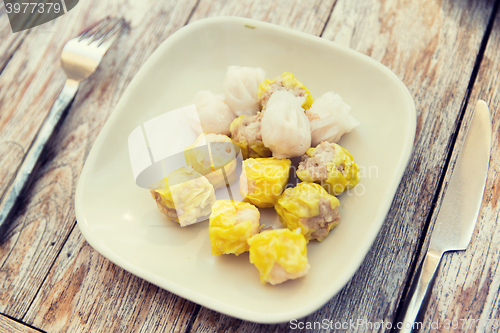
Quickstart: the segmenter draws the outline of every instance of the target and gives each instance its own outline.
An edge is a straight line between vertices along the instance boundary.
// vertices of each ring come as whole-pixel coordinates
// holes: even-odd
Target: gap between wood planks
[[[42,281],[41,286],[43,286],[58,258],[63,250],[65,244],[74,231],[77,222],[75,220],[66,238],[62,243],[62,245],[50,267],[47,272]],[[195,323],[197,317],[202,308],[199,304],[194,304],[195,307],[190,319],[185,328],[185,332],[190,332],[194,323]],[[24,323],[26,315],[31,307],[33,303],[41,289],[41,287],[35,294],[27,308],[25,312],[20,319],[15,319],[15,321],[28,327],[31,327],[31,326]],[[329,11],[328,17],[324,24],[324,26],[319,36],[322,36],[329,21],[336,3],[336,1],[334,1]],[[193,8],[190,13],[184,24],[184,26],[188,24],[189,21],[192,17],[199,5],[201,0],[198,0]],[[8,63],[24,41],[24,37],[15,50],[12,54],[7,60],[2,68],[0,68],[0,73],[6,67]],[[52,159],[49,156],[43,163],[47,163]],[[60,125],[62,125],[66,118],[67,113],[61,121]],[[45,332],[38,328],[32,327],[38,331]],[[71,105],[68,107],[71,108]]]
[[[22,317],[20,322],[24,323],[24,319],[41,289],[45,282],[52,268],[55,264],[64,247],[64,245],[67,241],[71,235],[75,228],[77,223],[76,218],[71,229],[66,238],[63,242],[57,254],[54,258],[53,262],[52,262],[50,267],[47,271],[47,273],[44,277],[40,285],[40,287],[34,295],[30,303]]]
[[[23,38],[16,47],[14,51],[11,55],[7,57],[7,58],[0,68],[0,76],[3,73],[4,69],[5,69],[12,58],[13,56],[17,51],[22,44],[24,40],[24,38]],[[29,33],[25,34],[28,35],[28,34]]]
[[[4,63],[0,65],[0,75],[2,74],[4,70],[7,66],[10,61],[13,57],[14,55],[23,43],[25,38],[30,34],[30,31],[28,30],[25,35],[20,41],[16,47],[15,48],[11,55],[6,58]]]
[[[335,6],[337,2],[338,1],[334,1],[330,9],[330,12],[324,24],[324,26],[320,34],[319,33],[319,37],[322,37],[325,30],[328,24],[332,14]]]
[[[52,269],[61,253],[63,249],[65,244],[74,231],[77,223],[76,218],[65,240],[62,243],[61,247],[47,272],[42,281],[41,286],[43,286]],[[41,332],[45,332],[39,328],[33,327],[25,323],[24,319],[36,298],[42,287],[40,287],[35,294],[26,310],[21,319],[12,318],[6,314],[0,313],[0,316],[4,316],[13,320],[21,324]],[[190,321],[186,328],[186,332],[189,332],[198,314],[201,309],[201,305],[195,304],[195,309],[192,316]],[[19,48],[24,41],[25,36],[20,42],[13,53],[7,59],[3,66],[0,69],[0,75]],[[72,106],[73,100],[67,108],[68,110],[64,114],[54,134],[61,128]],[[183,26],[187,25],[192,16],[195,12],[201,0],[197,0],[197,1],[186,20]],[[44,159],[43,163],[47,163],[53,158],[49,156],[48,158]],[[22,208],[22,203],[20,203],[18,207]],[[41,170],[41,165],[40,165],[37,172]],[[49,148],[50,144],[45,148]],[[33,182],[37,182],[34,179]]]
[[[2,316],[16,323],[32,330],[35,331],[43,333],[48,333],[40,329],[25,323],[20,320],[5,314],[1,313],[0,316]]]
[[[497,0],[494,5],[484,34],[480,46],[473,69],[460,110],[457,124],[451,140],[450,148],[445,162],[444,167],[438,182],[438,186],[433,198],[430,211],[427,217],[423,232],[417,246],[417,251],[411,263],[409,271],[412,275],[407,280],[400,300],[392,322],[393,323],[391,332],[395,332],[396,328],[395,321],[399,316],[403,308],[404,303],[415,274],[426,238],[439,197],[442,190],[444,182],[454,150],[460,148],[456,146],[456,142],[459,132],[460,132],[471,94],[477,78],[484,55],[492,30],[496,17],[499,12],[500,0]]]

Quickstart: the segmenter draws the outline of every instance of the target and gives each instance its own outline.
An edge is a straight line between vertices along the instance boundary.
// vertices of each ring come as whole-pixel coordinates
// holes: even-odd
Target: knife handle
[[[54,103],[49,113],[42,126],[37,134],[22,163],[18,170],[17,174],[13,181],[7,189],[0,201],[0,238],[2,237],[2,233],[6,227],[6,222],[12,215],[21,195],[26,189],[33,176],[35,170],[39,163],[40,157],[52,136],[57,126],[59,125],[64,112],[74,97],[78,89],[78,85],[74,85],[66,84],[58,97]]]
[[[395,322],[396,332],[406,333],[418,331],[424,325],[415,324],[417,317],[422,310],[425,310],[425,305],[422,309],[422,304],[426,299],[432,288],[431,283],[437,271],[443,252],[439,253],[429,250],[426,255],[424,260],[414,279],[413,280],[404,304],[402,311]]]

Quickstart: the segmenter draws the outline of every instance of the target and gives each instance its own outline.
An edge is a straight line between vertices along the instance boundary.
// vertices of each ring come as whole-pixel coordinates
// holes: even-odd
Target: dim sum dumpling
[[[250,262],[254,264],[259,272],[261,283],[269,283],[273,285],[279,284],[288,280],[295,279],[305,276],[308,272],[310,268],[307,256],[307,241],[298,229],[292,231],[288,229],[280,229],[274,230],[264,231],[251,237],[248,240],[250,256]]]
[[[264,157],[271,157],[272,153],[269,148],[265,147],[262,141],[261,128],[261,121],[263,116],[262,112],[258,112],[255,116],[240,116],[233,121],[230,128],[232,139],[240,148],[242,153],[243,159]]]
[[[216,199],[213,187],[206,178],[196,171],[189,167],[183,167],[172,172],[165,178],[157,184],[158,188],[149,191],[156,202],[159,210],[173,220],[177,222],[182,226],[190,225],[196,222],[198,218],[210,214],[212,206]]]
[[[260,208],[273,207],[287,184],[289,179],[289,170],[292,162],[288,159],[262,158],[250,158],[243,161],[242,170],[240,177],[240,193],[244,201],[248,202]]]
[[[261,132],[263,144],[271,150],[275,158],[288,158],[303,155],[311,145],[311,140],[310,123],[301,106],[305,98],[301,97],[295,97],[292,92],[284,91],[276,91],[271,96],[267,104],[267,108],[263,115],[261,127]]]
[[[315,239],[321,241],[328,235],[330,230],[334,228],[339,222],[340,218],[338,208],[340,204],[338,199],[332,195],[328,194],[326,190],[318,184],[307,182],[301,182],[295,187],[286,189],[283,194],[276,203],[275,208],[279,216],[281,223],[290,230],[300,229],[302,233],[307,240]]]
[[[200,133],[211,133],[229,135],[231,122],[235,119],[235,116],[227,104],[223,100],[223,96],[213,94],[210,90],[202,90],[196,94],[193,100],[197,110],[199,120],[201,124],[201,130],[196,117],[191,116],[189,120],[194,130]]]
[[[314,100],[309,91],[300,81],[295,78],[294,74],[285,71],[282,75],[272,80],[267,79],[260,84],[258,91],[258,98],[260,99],[261,105],[263,110],[266,109],[268,101],[270,97],[274,92],[279,91],[289,91],[293,93],[297,97],[304,97],[304,102],[303,100],[302,106],[305,110],[309,109],[313,103]]]
[[[303,155],[296,174],[304,182],[314,182],[321,185],[332,195],[336,196],[353,187],[358,183],[360,178],[359,167],[348,150],[334,143],[323,141],[317,147],[308,149],[305,155]]]
[[[209,133],[207,134],[201,134],[197,139],[194,144],[190,145],[185,148],[184,153],[186,164],[207,178],[209,182],[213,185],[215,189],[232,184],[237,178],[235,170],[237,164],[236,157],[239,151],[238,146],[234,144],[230,138],[225,135]],[[221,170],[224,169],[226,178]],[[230,184],[225,184],[227,180]]]
[[[254,206],[248,203],[229,200],[218,200],[212,207],[212,211],[209,221],[209,236],[213,255],[232,254],[238,255],[249,250],[249,246],[247,240],[258,233],[260,224],[260,214],[258,209]]]
[[[312,145],[315,146],[323,141],[327,141],[331,143],[337,143],[342,135],[349,132],[361,123],[358,120],[349,114],[351,107],[343,101],[340,95],[330,91],[315,100],[310,109],[306,112],[311,122],[311,133]]]
[[[265,79],[265,71],[261,68],[244,67],[234,66],[229,66],[227,72],[223,85],[225,99],[225,103],[229,106],[231,110],[237,117],[242,115],[251,116],[256,114],[260,109],[260,102],[257,94],[260,83]]]

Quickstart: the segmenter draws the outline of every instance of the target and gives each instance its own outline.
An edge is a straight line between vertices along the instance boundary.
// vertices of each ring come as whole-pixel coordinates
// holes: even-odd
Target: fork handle
[[[65,110],[74,97],[78,89],[78,85],[76,82],[68,81],[54,103],[48,115],[36,136],[23,161],[18,170],[17,175],[4,194],[1,201],[0,208],[0,237],[3,231],[6,226],[6,222],[14,212],[14,208],[22,193],[26,188],[32,177],[41,155],[48,142],[63,116]]]

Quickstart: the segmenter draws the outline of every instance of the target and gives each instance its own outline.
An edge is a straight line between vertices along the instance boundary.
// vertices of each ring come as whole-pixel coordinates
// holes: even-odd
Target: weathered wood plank
[[[14,53],[22,42],[23,38],[27,35],[27,31],[22,32],[17,34],[13,34],[10,25],[7,15],[5,6],[4,7],[3,1],[0,5],[0,75]]]
[[[325,319],[341,322],[360,319],[373,323],[383,321],[392,323],[408,274],[416,257],[420,239],[432,207],[433,200],[451,144],[451,135],[457,131],[457,120],[484,32],[495,1],[472,2],[468,1],[348,1],[338,0],[322,36],[367,54],[380,61],[396,73],[405,83],[414,97],[418,113],[417,134],[414,153],[385,223],[378,237],[360,269],[344,289],[320,310],[301,320],[305,322],[320,322]],[[259,325],[238,321],[202,308],[193,327],[198,332],[214,332],[232,329],[244,332],[254,332],[287,329],[290,325],[273,326]],[[358,326],[359,331],[388,331],[383,328],[371,328]]]
[[[500,70],[500,56],[497,51],[500,43],[500,13],[496,18],[470,99],[462,128],[468,128],[476,100],[481,99],[486,101],[490,108],[493,122],[493,133],[490,166],[481,211],[471,243],[465,252],[448,253],[444,254],[423,323],[432,323],[434,328],[440,323],[439,329],[444,330],[448,327],[456,327],[455,331],[486,332],[497,332],[500,327],[500,300],[498,293],[500,286],[500,272],[498,264],[500,260],[500,228],[499,224],[500,202],[500,143],[499,139],[500,127],[500,83],[497,79],[497,74]],[[461,146],[464,136],[463,130],[456,142]]]
[[[0,119],[0,151],[3,157],[0,163],[0,198],[13,178],[24,156],[24,152],[28,149],[49,110],[62,88],[65,77],[60,65],[60,55],[65,42],[74,37],[86,27],[110,14],[127,18],[133,27],[143,20],[147,21],[149,14],[154,13],[158,16],[162,15],[162,19],[158,21],[159,25],[155,27],[150,27],[152,35],[161,35],[163,26],[169,17],[172,8],[168,6],[153,4],[146,6],[133,2],[126,4],[122,2],[91,2],[85,1],[67,14],[62,16],[55,20],[23,32],[12,34],[7,17],[2,17],[2,23],[0,33],[0,70],[2,62],[8,65],[0,73],[0,104],[1,108]],[[15,50],[19,50],[19,57],[11,58]],[[188,6],[196,0],[189,0]]]
[[[17,322],[1,314],[0,315],[0,332],[19,333],[37,333],[41,332],[30,327]]]
[[[24,147],[29,144],[28,136],[32,138],[38,126],[62,87],[63,75],[58,63],[59,54],[65,42],[91,23],[100,19],[110,12],[129,19],[132,29],[120,38],[106,56],[97,72],[82,84],[67,121],[73,124],[71,131],[65,126],[60,131],[60,137],[48,155],[52,156],[57,152],[63,154],[39,172],[40,179],[32,188],[24,211],[13,221],[0,248],[0,311],[16,318],[23,317],[75,224],[74,194],[78,177],[92,143],[126,87],[140,66],[154,50],[162,40],[185,24],[196,2],[195,0],[178,2],[172,1],[151,4],[147,7],[136,1],[125,4],[121,1],[110,2],[86,1],[59,19],[33,29],[11,61],[0,78],[0,103],[2,107],[2,140],[10,140],[18,143]],[[37,33],[38,29],[46,31],[50,26],[54,33]]]
[[[87,244],[77,227],[66,243],[55,265],[35,302],[24,319],[25,322],[49,332],[74,332],[78,331],[93,332],[151,332],[178,331],[188,324],[192,314],[197,309],[195,304],[167,292],[125,271],[104,258]]]
[[[0,199],[9,183],[16,173],[17,168],[24,155],[24,148],[16,142],[5,139],[0,135],[0,156],[3,156],[0,160]],[[16,50],[17,50],[28,33],[27,30],[16,34],[13,34],[7,17],[6,10],[2,2],[0,5],[0,76],[11,59]],[[0,123],[2,123],[3,113],[3,103],[2,103],[0,115]]]
[[[98,133],[120,96],[124,88],[146,57],[183,19],[187,21],[188,5],[180,1],[172,15],[174,22],[170,22],[168,18],[160,19],[172,4],[168,3],[152,18],[146,17],[132,26],[129,41],[120,40],[119,45],[105,59],[111,70],[98,72],[80,91],[52,149],[53,157],[39,173],[39,179],[27,201],[27,214],[21,214],[12,227],[7,241],[2,247],[3,277],[8,277],[6,293],[0,295],[0,309],[46,331],[80,330],[93,332],[118,330],[124,327],[145,332],[171,330],[188,330],[191,319],[200,307],[153,286],[115,266],[88,246],[76,227],[67,240],[68,232],[74,224],[73,203],[77,177],[81,171],[83,161]],[[320,8],[326,12],[313,19],[297,26],[309,31],[317,25],[317,35],[323,28],[318,22],[325,22],[333,4],[333,0],[326,2],[317,1],[304,4],[295,0],[294,11],[305,13],[312,8]],[[259,6],[263,12],[272,13],[276,20],[283,20],[280,10],[289,10],[285,5],[277,9],[275,3],[261,0]],[[233,8],[225,14],[239,15],[247,10],[242,6],[235,6],[236,1],[226,3],[221,8]],[[31,306],[27,307],[40,286],[40,281],[28,276],[29,271],[42,279],[53,262],[54,264]],[[46,212],[63,211],[61,215],[45,223],[37,222]],[[47,238],[54,242],[53,250],[32,254],[37,248],[44,249]],[[42,195],[57,188],[61,192],[50,198]],[[162,22],[168,22],[167,29],[159,28]],[[297,20],[291,16],[289,24]],[[194,16],[203,17],[195,11]],[[43,239],[35,239],[43,234]],[[33,254],[37,260],[30,259]],[[109,78],[111,72],[116,73]],[[196,4],[192,1],[191,8]]]
[[[315,35],[320,35],[323,30],[335,4],[335,0],[320,1],[316,0],[297,1],[281,0],[264,2],[247,0],[237,1],[215,1],[201,0],[198,5],[190,20],[192,22],[202,18],[217,16],[238,16],[245,17],[272,23]]]

